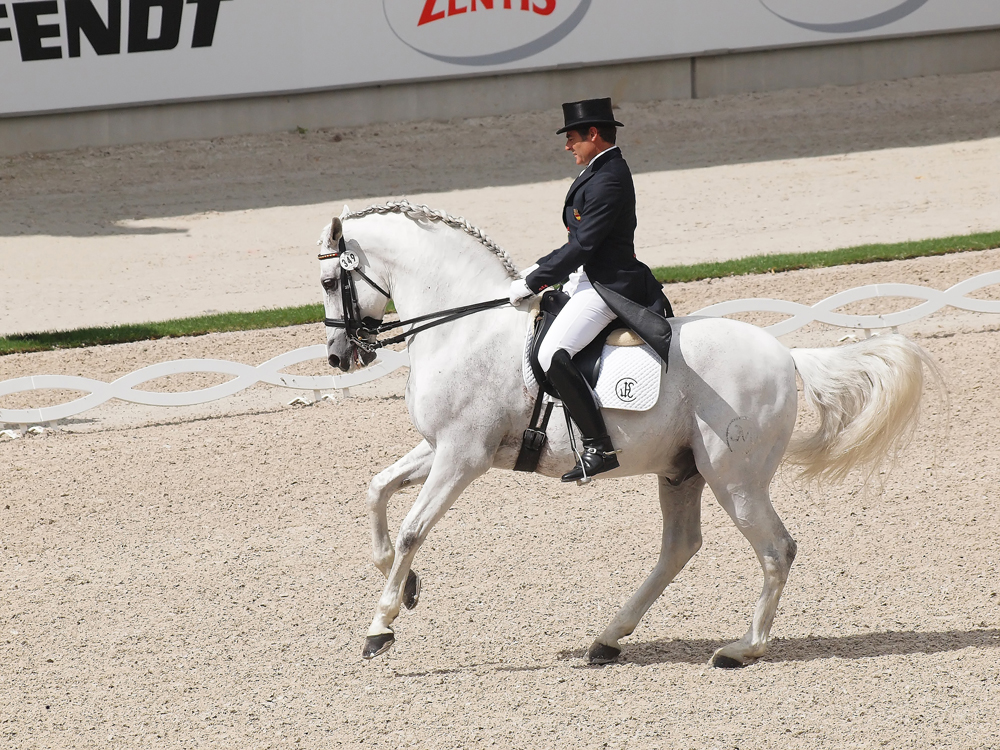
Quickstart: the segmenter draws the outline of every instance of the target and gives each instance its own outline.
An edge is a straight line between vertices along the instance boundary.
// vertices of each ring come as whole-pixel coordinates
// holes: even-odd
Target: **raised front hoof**
[[[594,665],[601,665],[611,663],[617,661],[621,653],[621,649],[616,647],[606,645],[596,640],[588,650],[587,657],[588,663]]]
[[[421,579],[414,571],[410,570],[408,574],[404,590],[402,603],[406,609],[411,610],[415,608],[419,602],[421,587]]]
[[[362,657],[366,660],[370,660],[386,652],[393,646],[395,640],[393,632],[378,635],[366,637],[364,646],[362,652]]]

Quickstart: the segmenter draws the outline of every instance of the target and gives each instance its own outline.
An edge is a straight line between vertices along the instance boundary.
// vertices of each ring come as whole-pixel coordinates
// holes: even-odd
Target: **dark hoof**
[[[362,657],[366,660],[370,660],[384,653],[393,646],[395,640],[393,632],[374,636],[370,636],[366,637],[364,646],[362,652]]]
[[[738,660],[728,656],[720,654],[715,654],[711,661],[711,665],[716,668],[727,669],[734,669],[741,668],[745,665]]]
[[[588,663],[600,665],[615,662],[619,657],[622,649],[614,647],[595,641],[589,649],[587,655]]]
[[[406,609],[411,610],[415,608],[418,604],[421,590],[421,581],[418,575],[414,571],[410,570],[405,584],[402,603]]]

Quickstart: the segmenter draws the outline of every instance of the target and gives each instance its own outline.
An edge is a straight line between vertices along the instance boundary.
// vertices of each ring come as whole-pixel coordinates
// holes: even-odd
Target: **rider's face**
[[[598,137],[596,128],[591,127],[586,138],[582,138],[576,131],[571,130],[566,132],[566,141],[565,150],[572,152],[578,165],[588,165],[599,152],[600,150],[598,146],[595,142]]]

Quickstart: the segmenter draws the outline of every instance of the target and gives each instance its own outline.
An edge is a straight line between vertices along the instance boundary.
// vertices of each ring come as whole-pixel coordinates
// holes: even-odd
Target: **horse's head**
[[[382,322],[389,299],[385,282],[373,278],[366,254],[355,240],[345,240],[342,220],[336,217],[323,231],[320,241],[321,281],[324,292],[324,304],[327,328],[327,349],[329,364],[346,372],[356,365],[363,366],[371,363],[376,357],[374,349],[375,335],[372,331]]]

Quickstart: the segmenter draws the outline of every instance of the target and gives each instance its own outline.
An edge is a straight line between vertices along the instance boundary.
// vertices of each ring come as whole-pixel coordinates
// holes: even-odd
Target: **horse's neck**
[[[363,247],[366,241],[379,248],[377,255],[391,286],[393,301],[400,318],[405,320],[471,304],[507,297],[511,280],[503,261],[476,240],[463,232],[438,225],[419,225],[400,217],[384,217],[375,227],[378,231],[367,238],[359,238]],[[426,360],[433,361],[461,350],[462,365],[474,371],[481,366],[518,372],[528,315],[504,305],[497,310],[478,313],[427,330],[416,337],[410,349],[411,367],[417,367]]]
[[[378,253],[386,268],[395,307],[402,320],[443,310],[507,296],[511,280],[502,261],[477,241],[463,232],[439,225],[423,226],[401,217],[384,217],[402,219],[395,221],[383,221],[377,236],[371,238],[381,246]]]

